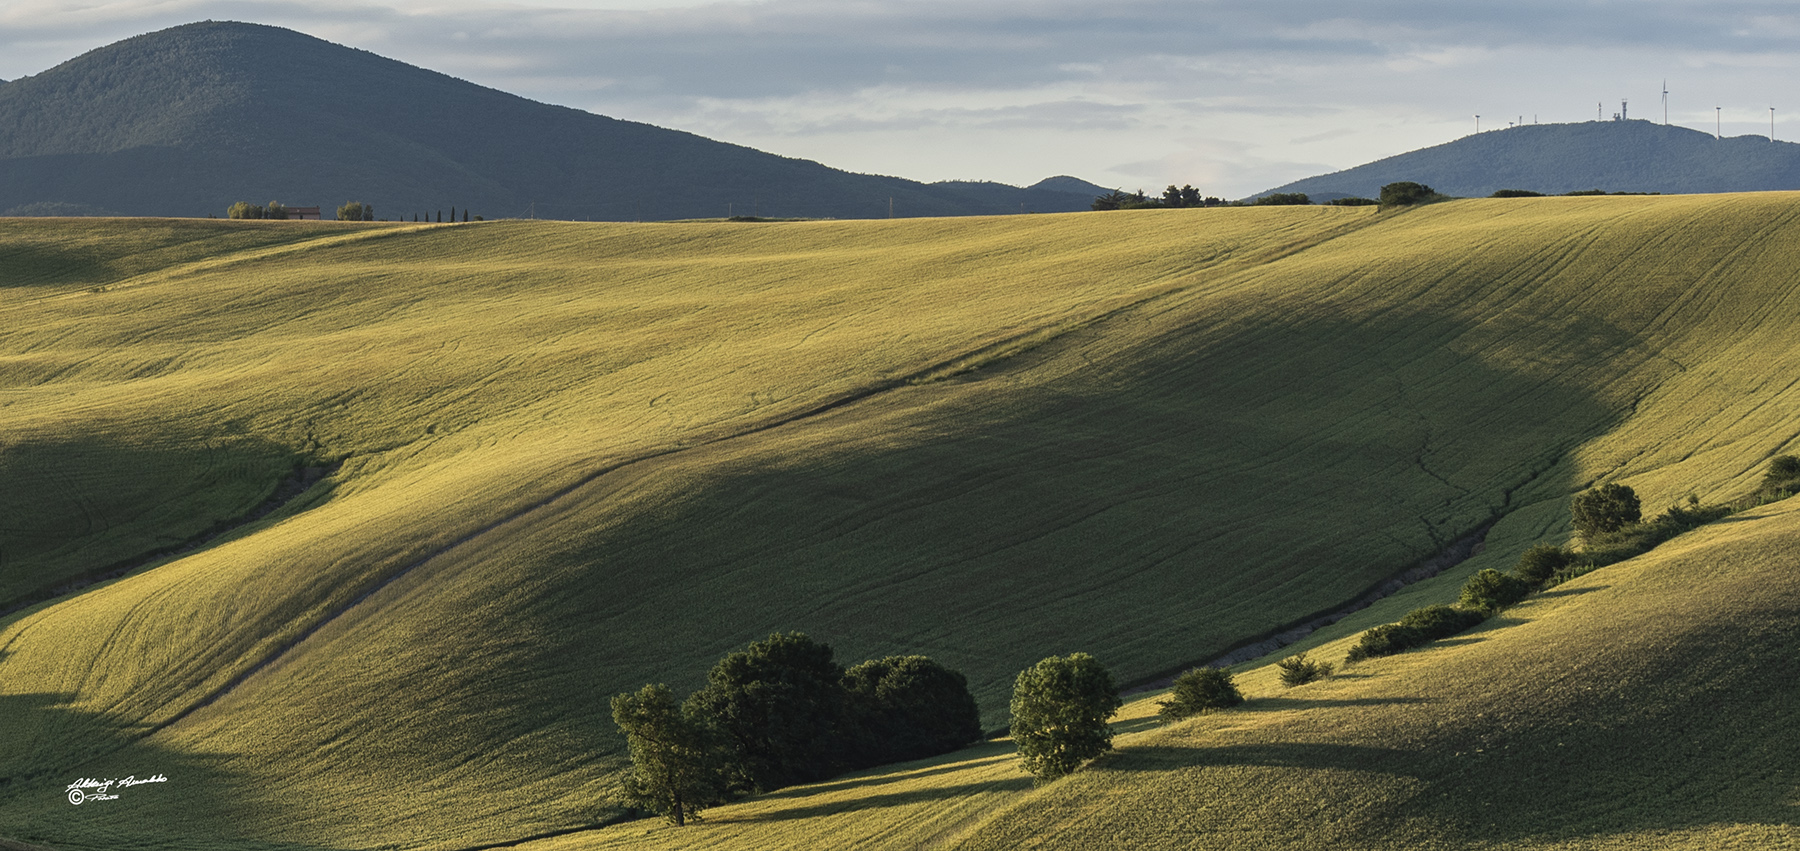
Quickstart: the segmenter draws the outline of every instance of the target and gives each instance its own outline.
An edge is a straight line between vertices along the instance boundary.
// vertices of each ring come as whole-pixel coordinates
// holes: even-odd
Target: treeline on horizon
[[[1228,201],[1215,196],[1203,196],[1199,190],[1189,185],[1177,187],[1171,183],[1158,197],[1149,196],[1141,189],[1131,194],[1118,190],[1096,197],[1090,207],[1095,211],[1142,209],[1235,207],[1309,205],[1315,204],[1306,193],[1272,193],[1245,200]],[[1349,197],[1335,198],[1321,203],[1331,206],[1404,206],[1453,199],[1417,182],[1402,181],[1383,185],[1379,198]],[[1562,197],[1617,195],[1660,195],[1660,192],[1630,192],[1590,189],[1561,193]],[[1548,197],[1548,193],[1519,189],[1502,189],[1490,194],[1489,198]]]
[[[286,220],[294,217],[293,209],[277,201],[271,201],[266,205],[258,205],[238,200],[227,208],[227,218],[237,220]],[[361,201],[352,201],[337,207],[335,221],[389,221],[385,218],[377,219],[374,214],[374,205]],[[413,213],[412,222],[421,222],[421,214],[424,222],[432,222],[431,213]],[[451,206],[449,220],[453,223],[457,221],[457,208]],[[470,211],[466,207],[462,213],[462,222],[471,222]],[[436,223],[442,223],[444,219],[443,211],[439,209],[436,213]],[[483,216],[473,216],[473,221],[485,221]],[[404,217],[397,221],[406,221]]]

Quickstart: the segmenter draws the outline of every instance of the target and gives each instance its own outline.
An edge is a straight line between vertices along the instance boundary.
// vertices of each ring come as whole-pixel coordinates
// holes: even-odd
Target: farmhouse
[[[321,220],[321,208],[316,206],[311,207],[287,207],[287,217],[290,219],[301,220]]]

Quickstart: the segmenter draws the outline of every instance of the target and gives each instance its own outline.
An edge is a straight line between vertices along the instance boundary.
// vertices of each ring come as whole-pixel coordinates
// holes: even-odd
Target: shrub
[[[1513,189],[1501,189],[1493,193],[1490,197],[1497,198],[1542,197],[1544,197],[1544,193],[1529,190]]]
[[[1111,733],[1106,721],[1123,705],[1110,673],[1090,654],[1075,653],[1065,657],[1048,657],[1018,675],[1010,704],[1012,736],[1027,770],[1044,782],[1072,773],[1082,764],[1111,748]]]
[[[1630,524],[1637,523],[1641,518],[1640,502],[1634,491],[1630,487],[1614,483],[1610,483],[1578,495],[1572,502],[1572,523],[1584,539],[1593,539],[1607,533],[1615,532]]]
[[[1235,685],[1230,671],[1220,668],[1203,667],[1189,670],[1175,678],[1169,700],[1159,701],[1159,712],[1165,719],[1176,720],[1208,712],[1234,707],[1244,702],[1244,697]]]
[[[1571,557],[1567,550],[1552,544],[1540,543],[1530,548],[1522,554],[1513,572],[1523,580],[1540,586],[1555,575],[1557,571],[1569,565]]]
[[[1381,202],[1375,199],[1359,197],[1344,197],[1325,202],[1329,205],[1336,206],[1368,206],[1377,205]]]
[[[1336,669],[1331,663],[1309,661],[1304,653],[1282,659],[1277,665],[1281,670],[1281,681],[1290,688],[1312,682],[1328,676]]]
[[[1451,606],[1436,605],[1413,610],[1400,621],[1401,625],[1418,630],[1428,641],[1452,636],[1481,623],[1486,619],[1480,612]]]
[[[1492,614],[1523,599],[1532,589],[1531,583],[1517,576],[1502,573],[1493,569],[1485,569],[1470,577],[1461,590],[1458,605],[1471,611]]]
[[[1393,655],[1436,640],[1457,634],[1482,622],[1486,618],[1482,612],[1438,605],[1413,610],[1397,623],[1381,625],[1364,632],[1358,644],[1349,651],[1345,661],[1352,663],[1379,656]]]
[[[1357,645],[1353,646],[1346,656],[1346,661],[1350,663],[1359,662],[1369,658],[1396,654],[1424,643],[1417,630],[1397,623],[1391,623],[1374,627],[1364,632]]]
[[[1379,195],[1379,203],[1383,206],[1403,206],[1421,204],[1444,198],[1427,185],[1409,181],[1401,181],[1382,186]]]

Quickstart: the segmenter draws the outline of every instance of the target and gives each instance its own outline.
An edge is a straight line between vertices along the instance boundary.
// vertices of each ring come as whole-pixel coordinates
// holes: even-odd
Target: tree
[[[1420,204],[1439,199],[1442,197],[1427,185],[1409,181],[1404,181],[1382,185],[1379,195],[1379,201],[1382,206],[1402,206]]]
[[[846,692],[857,739],[850,745],[852,765],[862,767],[932,756],[955,750],[981,739],[980,712],[963,675],[924,656],[912,655],[865,661],[845,671],[842,681]]]
[[[1171,184],[1166,187],[1162,195],[1162,206],[1174,208],[1204,207],[1205,201],[1201,195],[1199,190],[1188,184],[1178,188]]]
[[[1572,523],[1584,539],[1592,539],[1600,535],[1617,531],[1627,525],[1639,522],[1641,518],[1640,502],[1634,491],[1630,487],[1614,483],[1609,483],[1598,488],[1592,489],[1574,498],[1572,505]]]
[[[1071,773],[1084,763],[1111,748],[1111,733],[1106,722],[1123,706],[1110,673],[1091,655],[1078,652],[1065,657],[1049,657],[1018,674],[1011,701],[1011,734],[1027,770],[1043,783]]]
[[[1800,489],[1800,458],[1792,455],[1782,455],[1772,459],[1759,489],[1766,497],[1783,498]]]
[[[1768,480],[1781,481],[1800,478],[1800,458],[1792,455],[1783,455],[1772,458],[1765,476]]]
[[[692,715],[710,718],[723,735],[727,752],[727,774],[735,787],[752,791],[768,791],[797,783],[822,779],[838,772],[845,763],[844,744],[848,721],[845,694],[841,681],[844,671],[833,661],[831,648],[797,632],[777,634],[721,659],[709,673],[707,685],[689,697],[685,706]]]
[[[1311,205],[1310,197],[1304,193],[1272,193],[1258,198],[1252,202],[1252,206],[1293,205]]]
[[[676,825],[684,825],[689,818],[696,818],[703,808],[724,801],[726,788],[717,757],[717,735],[703,720],[684,712],[667,685],[650,683],[635,693],[622,693],[611,699],[612,718],[627,738],[633,767],[617,797],[620,803],[662,814]]]
[[[276,220],[287,220],[289,213],[286,206],[277,201],[270,201],[264,209],[264,218]]]
[[[1245,699],[1234,683],[1231,673],[1223,668],[1204,667],[1189,670],[1175,678],[1168,700],[1159,701],[1159,712],[1165,719],[1176,720],[1203,713],[1234,707],[1243,703]]]
[[[340,206],[337,211],[337,219],[341,221],[373,221],[373,210],[372,205],[368,205],[362,202],[353,201]]]
[[[263,219],[264,211],[262,207],[240,201],[231,205],[228,209],[228,219]]]

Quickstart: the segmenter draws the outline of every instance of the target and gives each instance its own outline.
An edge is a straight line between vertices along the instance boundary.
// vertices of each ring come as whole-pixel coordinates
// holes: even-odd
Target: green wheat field
[[[1752,491],[1771,457],[1800,449],[1800,194],[1463,200],[1413,209],[1273,207],[857,222],[590,224],[514,221],[450,225],[0,218],[0,612],[0,798],[0,847],[69,849],[1090,848],[1800,848],[1800,506],[1779,503],[1740,514],[1539,596],[1468,634],[1289,691],[1270,664],[1300,648],[1339,661],[1357,632],[1427,603],[1450,602],[1470,572],[1508,566],[1533,542],[1567,542],[1569,497],[1599,482],[1628,483],[1655,511],[1691,496],[1718,503]],[[1066,780],[1035,789],[1005,740],[710,809],[701,825],[609,821],[625,755],[606,700],[649,681],[691,691],[718,657],[776,630],[804,630],[845,661],[919,652],[967,673],[988,729],[1002,730],[1012,677],[1045,655],[1088,651],[1126,684],[1146,683],[1341,606],[1465,536],[1487,530],[1480,554],[1239,671],[1244,708],[1163,725],[1151,690],[1129,696],[1114,752]],[[79,777],[167,776],[78,807],[64,793]],[[323,479],[261,517],[297,470]]]

